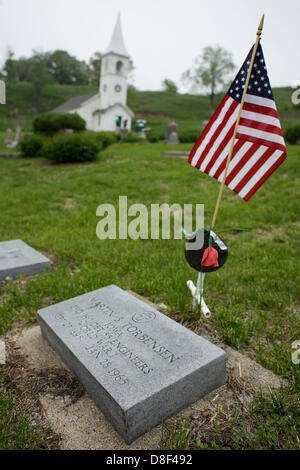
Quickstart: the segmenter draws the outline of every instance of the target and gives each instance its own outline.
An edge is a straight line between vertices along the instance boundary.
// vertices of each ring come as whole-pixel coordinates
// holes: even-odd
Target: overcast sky
[[[262,13],[266,13],[262,42],[266,62],[272,86],[288,86],[300,77],[299,55],[300,33],[300,0],[120,0],[0,0],[0,63],[2,67],[6,57],[8,47],[12,48],[16,57],[31,55],[33,49],[45,51],[63,49],[80,59],[88,60],[95,51],[104,51],[108,44],[116,21],[118,11],[120,11],[125,45],[135,64],[135,86],[142,90],[160,90],[163,78],[173,79],[179,86],[181,73],[191,66],[195,58],[205,46],[218,44],[233,53],[234,61],[237,67],[241,65],[251,46],[255,41],[257,27]]]

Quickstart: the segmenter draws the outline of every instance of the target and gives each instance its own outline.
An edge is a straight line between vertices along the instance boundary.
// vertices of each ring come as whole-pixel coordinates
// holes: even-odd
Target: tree
[[[89,80],[89,69],[87,65],[84,61],[80,61],[75,57],[70,55],[67,51],[63,50],[57,50],[49,54],[48,63],[48,70],[49,72],[57,83],[67,85],[67,84],[84,85],[88,84]]]
[[[15,81],[25,81],[33,83],[35,90],[35,95],[39,106],[40,104],[41,92],[44,85],[51,81],[64,85],[92,85],[99,86],[102,53],[96,51],[90,59],[88,64],[84,61],[78,60],[75,56],[71,56],[66,50],[59,50],[44,52],[39,52],[33,51],[33,55],[28,58],[22,57],[18,59],[14,59],[14,52],[9,49],[7,54],[7,58],[2,71],[8,82]],[[129,63],[128,78],[129,82],[133,82],[133,75],[134,65],[132,59],[129,58]],[[44,77],[45,83],[42,83]]]
[[[54,81],[48,69],[49,53],[45,53],[33,51],[33,55],[30,59],[30,66],[28,74],[28,79],[33,85],[34,90],[35,102],[37,109],[40,110],[41,106],[41,98],[42,92],[45,87],[49,82]]]
[[[162,84],[164,91],[171,93],[177,93],[178,89],[178,88],[175,83],[175,82],[167,78],[163,80]]]
[[[190,85],[194,91],[200,88],[209,89],[211,113],[214,111],[214,102],[215,94],[223,89],[226,83],[228,82],[229,74],[234,70],[235,66],[232,60],[232,54],[219,46],[216,47],[206,46],[200,55],[196,57],[193,67],[185,72],[182,76],[183,83]]]
[[[15,59],[14,58],[14,52],[13,50],[9,48],[7,52],[7,58],[4,65],[3,70],[7,80],[10,82],[19,80],[19,72],[20,68],[18,63],[19,61]]]
[[[98,51],[94,53],[94,54],[89,60],[89,83],[93,85],[98,86],[99,84],[100,75],[101,63],[102,54]]]

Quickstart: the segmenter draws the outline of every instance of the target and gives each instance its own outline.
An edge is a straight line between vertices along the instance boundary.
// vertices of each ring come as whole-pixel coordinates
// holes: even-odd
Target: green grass
[[[178,424],[162,431],[160,449],[186,449],[191,448],[195,450],[300,450],[299,432],[300,424],[300,399],[299,388],[291,385],[265,395],[259,395],[246,413],[236,410],[232,416],[226,416],[226,412],[222,414],[222,409],[218,410],[215,419],[215,425],[209,429],[210,438],[206,437],[205,432],[201,432],[205,437],[201,440],[197,438],[199,428],[191,423]]]
[[[5,391],[2,385],[2,380],[1,369],[0,372],[0,450],[36,450],[49,449],[49,439],[51,435],[51,431],[48,429],[44,429],[30,424],[24,412],[19,410],[17,404],[17,400],[12,390]]]
[[[41,159],[1,159],[0,240],[20,238],[38,250],[50,255],[55,262],[53,269],[49,272],[26,278],[26,285],[11,280],[0,284],[0,335],[6,332],[19,322],[29,325],[37,321],[37,309],[113,283],[124,289],[130,289],[158,303],[162,302],[169,306],[168,314],[178,321],[188,320],[191,329],[206,321],[209,328],[216,328],[225,342],[241,351],[246,351],[264,366],[289,380],[291,392],[280,391],[281,407],[274,407],[270,396],[262,408],[252,412],[257,420],[257,434],[247,441],[250,445],[268,447],[266,439],[268,416],[280,421],[280,448],[298,446],[296,437],[300,430],[299,409],[293,404],[300,391],[300,366],[291,362],[292,342],[300,339],[300,294],[299,290],[300,222],[300,176],[299,169],[300,147],[289,146],[287,159],[247,204],[226,187],[215,230],[229,245],[229,256],[225,266],[217,272],[207,275],[205,281],[205,297],[208,305],[215,313],[210,320],[198,317],[191,309],[191,297],[185,283],[189,279],[196,280],[197,273],[190,268],[184,258],[184,240],[99,240],[95,234],[97,224],[96,209],[99,204],[111,203],[117,206],[119,195],[128,195],[128,205],[136,202],[143,203],[149,208],[152,203],[205,203],[205,225],[209,226],[220,183],[193,169],[184,159],[161,156],[164,150],[189,150],[191,145],[166,146],[160,143],[146,145],[136,144],[114,144],[101,153],[99,161],[92,163],[55,166]],[[290,414],[293,420],[294,432],[287,425]],[[276,447],[272,440],[270,447]]]

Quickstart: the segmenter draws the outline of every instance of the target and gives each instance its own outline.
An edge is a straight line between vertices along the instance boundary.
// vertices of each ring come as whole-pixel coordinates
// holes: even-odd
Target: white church
[[[86,126],[87,130],[96,131],[109,131],[120,132],[121,129],[131,130],[131,124],[134,114],[130,108],[126,105],[127,99],[127,79],[130,68],[129,55],[125,47],[123,37],[119,13],[117,20],[110,42],[102,57],[101,62],[100,83],[98,92],[72,98],[51,112],[63,112],[78,113],[86,122]]]

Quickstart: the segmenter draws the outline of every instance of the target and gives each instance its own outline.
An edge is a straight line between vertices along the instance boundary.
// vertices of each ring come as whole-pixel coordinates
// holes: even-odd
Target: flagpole
[[[232,155],[236,136],[244,103],[247,90],[249,83],[252,70],[258,46],[262,31],[263,27],[264,20],[264,16],[263,14],[260,23],[258,27],[256,40],[252,54],[244,89],[237,119],[235,126],[230,148],[226,163],[226,164],[222,181],[218,196],[211,225],[211,230],[214,227],[216,220],[219,208],[226,179],[229,165]]]

